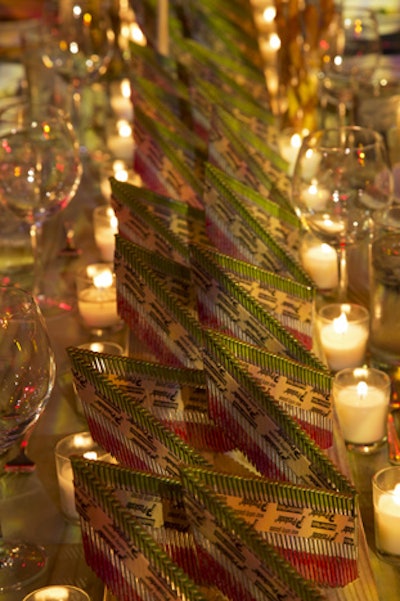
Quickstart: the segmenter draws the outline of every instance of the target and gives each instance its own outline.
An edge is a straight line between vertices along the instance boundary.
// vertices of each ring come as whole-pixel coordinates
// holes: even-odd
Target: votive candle
[[[379,370],[365,367],[360,367],[341,370],[335,375],[332,388],[334,405],[344,440],[353,447],[366,448],[378,445],[386,439],[387,429],[387,418],[390,400],[390,380],[387,374]]]
[[[115,326],[121,322],[118,312],[117,305],[117,294],[115,276],[113,272],[113,265],[108,263],[98,263],[87,266],[77,274],[77,279],[78,309],[81,317],[84,323],[87,327],[100,329]]]
[[[400,466],[390,466],[382,469],[375,474],[372,480],[374,515],[375,538],[377,550],[383,559],[400,563]]]
[[[324,359],[331,371],[338,371],[348,367],[358,367],[364,364],[369,335],[369,312],[365,307],[355,304],[344,304],[336,303],[323,306],[318,313],[318,334],[319,342]]]

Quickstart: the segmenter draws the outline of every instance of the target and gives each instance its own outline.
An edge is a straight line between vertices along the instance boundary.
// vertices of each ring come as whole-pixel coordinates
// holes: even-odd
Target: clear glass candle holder
[[[91,599],[85,591],[77,587],[69,585],[51,585],[33,591],[24,597],[22,601],[91,601]]]
[[[390,401],[391,384],[390,379],[386,373],[376,369],[365,367],[348,368],[335,373],[332,390],[335,410],[337,415],[343,437],[349,450],[365,453],[377,451],[387,438],[387,419]]]
[[[95,208],[93,212],[93,226],[95,242],[100,254],[102,260],[108,262],[114,262],[115,242],[115,237],[118,232],[118,220],[112,207],[108,205],[102,205]]]
[[[84,326],[96,333],[109,329],[119,329],[122,325],[122,321],[118,314],[116,280],[112,263],[94,263],[81,268],[76,275],[77,304],[81,320]]]
[[[390,466],[382,469],[373,476],[372,483],[374,518],[375,539],[376,549],[379,556],[390,563],[400,565],[400,466]]]
[[[344,303],[333,303],[322,306],[319,310],[317,317],[317,342],[320,355],[332,372],[336,372],[346,368],[352,368],[362,366],[365,362],[369,336],[369,311],[363,305]]]
[[[107,354],[121,356],[124,354],[124,350],[122,346],[116,342],[104,340],[100,340],[80,344],[79,348],[97,353]],[[84,416],[84,412],[82,403],[80,398],[79,393],[74,382],[73,383],[73,387],[75,395],[76,407],[77,413],[82,416]]]
[[[57,477],[59,488],[60,502],[62,511],[67,520],[71,522],[79,522],[79,517],[75,503],[75,492],[73,480],[73,471],[70,458],[74,455],[82,456],[88,459],[97,460],[105,460],[110,458],[109,454],[93,440],[89,432],[84,431],[68,435],[57,442],[55,449],[55,458]]]

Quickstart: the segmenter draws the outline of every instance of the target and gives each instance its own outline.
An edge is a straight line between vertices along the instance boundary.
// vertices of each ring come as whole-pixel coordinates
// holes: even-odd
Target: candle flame
[[[333,326],[335,333],[340,334],[344,334],[347,332],[348,328],[348,321],[345,313],[343,311],[340,316],[337,318],[333,320]]]
[[[83,456],[86,459],[93,460],[97,460],[98,456],[96,451],[88,451],[84,453]]]
[[[111,270],[105,269],[105,270],[97,274],[93,277],[93,283],[96,288],[110,288],[113,284],[113,274]]]
[[[365,399],[368,393],[368,386],[366,382],[364,381],[360,381],[357,385],[357,394],[358,396],[361,400]]]
[[[302,142],[302,138],[300,134],[298,133],[294,133],[291,138],[290,143],[290,144],[293,148],[298,149],[301,147]]]

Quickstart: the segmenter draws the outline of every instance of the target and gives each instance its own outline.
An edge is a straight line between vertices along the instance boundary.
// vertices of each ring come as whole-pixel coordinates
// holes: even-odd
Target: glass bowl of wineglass
[[[75,194],[80,183],[82,171],[78,145],[72,126],[67,117],[62,111],[44,104],[36,105],[29,102],[19,102],[8,106],[0,112],[0,202],[4,205],[22,221],[28,224],[34,260],[33,294],[44,309],[54,305],[53,300],[43,289],[43,256],[42,235],[44,223],[67,206]]]
[[[100,78],[107,70],[114,55],[115,45],[115,39],[111,17],[109,0],[101,0],[94,2],[90,0],[51,0],[45,4],[43,15],[43,42],[42,59],[45,66],[52,70],[66,84],[66,94],[61,95],[71,103],[65,107],[77,132],[81,145],[81,152],[85,155],[87,150],[86,145],[85,134],[90,128],[86,122],[85,113],[82,109],[82,101],[84,88]]]
[[[5,481],[3,469],[7,453],[34,425],[44,410],[52,391],[56,372],[54,354],[51,347],[45,322],[37,304],[28,292],[14,286],[0,287],[0,480],[3,488]],[[2,539],[0,515],[0,593],[19,587],[37,577],[46,566],[46,554],[42,547],[32,544]]]
[[[372,236],[374,215],[391,204],[393,192],[393,179],[384,139],[379,133],[371,129],[355,126],[345,126],[313,132],[304,138],[296,162],[292,182],[292,204],[305,229],[311,232],[319,239],[335,248],[337,252],[339,273],[338,300],[346,301],[348,292],[348,275],[346,255],[347,248]]]
[[[321,101],[323,110],[328,106],[336,107],[337,124],[341,126],[354,123],[355,100],[357,96],[359,85],[365,82],[369,82],[379,63],[382,52],[382,48],[378,22],[375,12],[368,8],[346,4],[342,9],[338,11],[320,42],[321,55]]]

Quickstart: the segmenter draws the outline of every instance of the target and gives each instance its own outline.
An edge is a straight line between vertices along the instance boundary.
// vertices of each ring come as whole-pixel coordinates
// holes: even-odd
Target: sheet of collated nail
[[[189,243],[208,244],[210,243],[206,233],[205,214],[204,210],[192,207],[186,203],[163,196],[145,188],[111,179],[112,197],[113,207],[118,218],[119,230],[122,236],[138,245],[181,263],[188,264],[189,258]]]
[[[207,459],[192,447],[185,443],[182,438],[169,429],[146,408],[140,403],[134,402],[130,394],[118,388],[113,379],[108,377],[72,350],[70,354],[73,370],[75,386],[81,400],[85,415],[93,438],[125,467],[171,476],[178,476],[180,462],[197,465],[210,465]]]
[[[297,487],[287,483],[280,483],[254,477],[248,478],[199,469],[183,468],[183,488],[190,507],[194,506],[198,511],[188,511],[189,520],[193,520],[195,531],[199,530],[206,540],[205,548],[212,548],[217,538],[212,528],[218,527],[224,531],[226,540],[231,539],[231,545],[235,545],[235,539],[252,550],[257,558],[264,564],[268,562],[269,553],[261,541],[268,543],[281,557],[285,558],[302,577],[321,586],[344,586],[358,577],[357,558],[358,524],[355,494],[333,494],[329,492]]]
[[[126,601],[150,600],[171,601],[181,597],[193,601],[207,601],[209,595],[201,580],[193,537],[188,529],[179,487],[174,480],[129,472],[120,467],[82,460],[74,457],[73,464],[77,508],[81,518],[82,536],[86,559],[92,568],[115,594]]]
[[[313,350],[313,329],[315,305],[315,290],[296,281],[279,276],[273,272],[262,269],[252,264],[218,252],[211,248],[190,244],[192,277],[197,290],[200,319],[211,327],[215,326],[226,331],[230,329],[233,333],[238,325],[238,319],[232,320],[233,308],[238,302],[246,306],[248,312],[262,319],[256,307],[261,307],[266,313],[272,316],[309,351]],[[220,314],[221,306],[232,306],[232,314],[226,319]],[[252,299],[253,303],[245,302],[246,294]],[[306,355],[301,353],[303,361]],[[242,338],[238,332],[237,337]],[[214,280],[216,285],[212,286]]]
[[[161,364],[136,360],[130,357],[120,357],[91,352],[84,349],[69,349],[74,359],[76,379],[81,375],[81,367],[87,363],[106,377],[109,382],[130,398],[131,402],[143,406],[166,427],[172,431],[184,441],[199,451],[207,451],[213,453],[222,453],[235,449],[235,444],[226,429],[216,425],[209,415],[205,375],[203,371],[184,368],[171,368]]]

